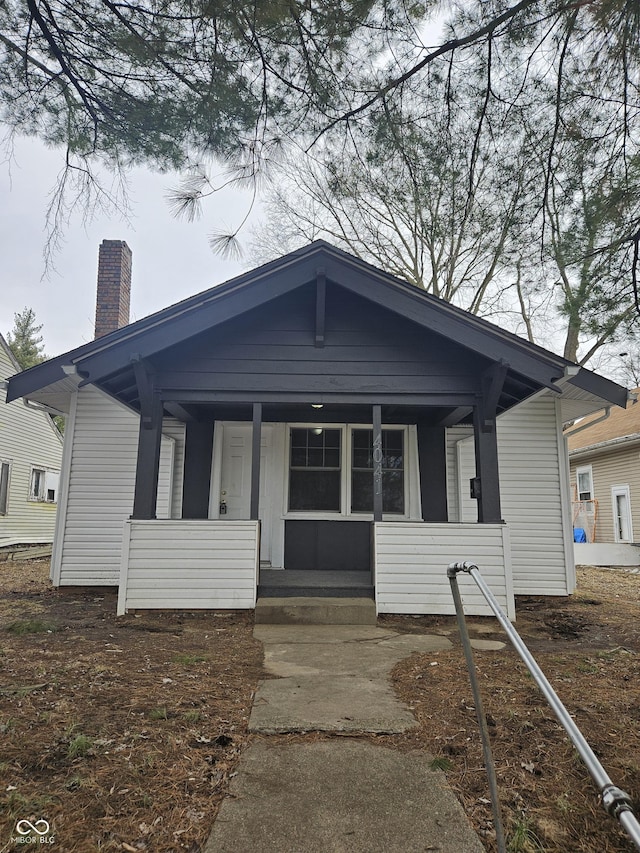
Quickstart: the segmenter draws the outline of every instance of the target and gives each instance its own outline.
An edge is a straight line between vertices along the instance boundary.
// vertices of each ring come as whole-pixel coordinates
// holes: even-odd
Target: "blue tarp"
[[[586,543],[587,541],[586,531],[582,528],[574,528],[573,532],[574,538],[574,542],[579,543]]]

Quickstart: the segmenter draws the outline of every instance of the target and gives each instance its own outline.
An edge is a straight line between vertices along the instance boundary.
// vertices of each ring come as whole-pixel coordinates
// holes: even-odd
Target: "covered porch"
[[[305,596],[372,597],[378,612],[454,613],[445,571],[447,563],[461,558],[485,559],[504,608],[514,612],[508,536],[501,514],[494,406],[491,418],[486,415],[488,400],[471,394],[439,393],[376,403],[327,401],[327,395],[309,398],[323,403],[273,398],[250,403],[204,399],[164,399],[165,391],[140,421],[133,514],[125,526],[121,566],[119,612],[134,608],[183,608],[254,607],[259,596]],[[160,438],[167,413],[184,418],[185,432],[181,518],[156,519]],[[466,485],[477,504],[477,523],[451,522],[451,473],[446,462],[451,450],[447,435],[451,420],[474,440],[475,476]],[[469,603],[483,613],[483,601]]]

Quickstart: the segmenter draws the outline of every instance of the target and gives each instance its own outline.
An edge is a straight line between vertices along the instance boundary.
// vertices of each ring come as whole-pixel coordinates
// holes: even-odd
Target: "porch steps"
[[[319,598],[375,598],[370,572],[360,571],[281,570],[261,569],[258,588],[258,598],[310,597]]]
[[[262,597],[258,599],[255,611],[255,624],[343,625],[376,625],[376,610],[375,603],[371,598],[308,597]]]

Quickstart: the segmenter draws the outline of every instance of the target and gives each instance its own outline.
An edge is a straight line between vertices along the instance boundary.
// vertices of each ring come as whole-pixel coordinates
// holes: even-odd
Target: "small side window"
[[[0,515],[7,515],[8,509],[9,486],[10,478],[10,471],[11,467],[9,462],[4,461],[0,463]]]
[[[29,499],[32,501],[44,501],[45,497],[44,488],[45,490],[45,470],[38,468],[32,468],[31,473]]]
[[[576,473],[577,497],[579,501],[588,501],[593,499],[593,485],[592,470],[591,466],[586,466],[581,468],[577,468]]]
[[[53,503],[57,503],[57,497],[59,481],[59,472],[42,468],[32,467],[31,472],[29,499],[31,501]]]

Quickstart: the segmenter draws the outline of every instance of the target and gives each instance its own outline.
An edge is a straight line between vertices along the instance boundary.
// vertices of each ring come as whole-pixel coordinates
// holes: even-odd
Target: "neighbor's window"
[[[593,500],[593,487],[592,470],[591,466],[585,466],[587,467],[577,468],[576,472],[577,494],[579,501]]]
[[[404,514],[405,509],[404,494],[404,431],[397,429],[384,429],[382,433],[382,475],[383,513]],[[352,471],[351,506],[352,512],[373,512],[373,431],[369,429],[353,429],[352,434]]]
[[[30,491],[29,499],[32,501],[46,502],[53,503],[57,502],[57,495],[59,479],[59,473],[55,471],[49,471],[45,469],[33,467],[31,472]]]
[[[0,515],[6,515],[8,510],[9,479],[10,479],[10,462],[2,462],[0,465]]]
[[[341,429],[313,427],[311,428],[292,428],[290,434],[289,511],[324,511],[341,512]]]

